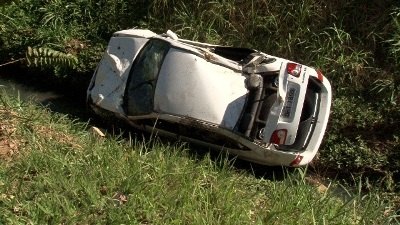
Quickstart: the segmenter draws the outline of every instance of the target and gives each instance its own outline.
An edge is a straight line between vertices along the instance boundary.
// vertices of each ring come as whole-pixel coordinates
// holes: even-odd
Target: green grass
[[[383,188],[399,190],[400,164],[398,160],[400,153],[400,94],[400,24],[400,5],[398,0],[373,0],[369,1],[351,0],[297,0],[293,1],[251,0],[244,1],[226,0],[156,0],[128,2],[123,0],[103,1],[74,0],[68,1],[54,0],[50,1],[23,0],[9,1],[0,6],[0,66],[27,62],[26,55],[27,49],[48,49],[73,59],[78,59],[78,63],[72,63],[70,68],[62,66],[56,58],[52,60],[34,64],[47,73],[56,75],[60,80],[69,79],[80,85],[82,80],[88,80],[100,59],[109,39],[113,32],[134,27],[149,29],[161,34],[170,28],[183,38],[232,46],[254,48],[267,53],[319,68],[331,82],[334,97],[330,124],[327,131],[328,137],[324,139],[321,148],[321,161],[317,161],[317,167],[325,167],[334,171],[338,170],[358,173],[389,184]],[[34,55],[33,60],[43,59]]]
[[[360,190],[340,194],[338,190],[339,184],[332,182],[326,191],[318,191],[316,186],[306,182],[306,169],[302,168],[286,172],[285,178],[279,180],[258,178],[245,170],[234,168],[226,156],[215,160],[208,154],[203,157],[194,156],[193,151],[184,144],[167,144],[156,140],[150,141],[135,137],[127,138],[109,135],[105,138],[98,137],[90,132],[86,123],[77,122],[65,115],[54,113],[45,108],[13,98],[3,91],[0,96],[0,148],[6,146],[9,152],[0,156],[0,224],[251,224],[395,224],[399,222],[396,216],[396,201],[385,194],[374,191],[365,193]],[[4,145],[4,143],[14,143],[14,145]]]
[[[56,63],[53,68],[41,68],[47,73],[53,73],[63,81],[69,78],[77,83],[92,74],[111,35],[115,31],[134,27],[147,28],[160,33],[170,29],[176,32],[180,37],[219,44],[255,48],[270,54],[320,68],[331,82],[334,95],[329,126],[319,152],[319,159],[313,161],[314,170],[340,172],[337,176],[347,177],[347,182],[352,182],[352,176],[363,189],[399,192],[400,164],[400,94],[400,5],[398,0],[373,0],[369,1],[351,0],[302,0],[290,1],[252,0],[245,1],[223,0],[157,0],[128,2],[121,0],[110,1],[62,0],[42,1],[8,1],[0,7],[0,65],[25,61],[27,47],[50,49],[78,57],[78,64],[68,70]],[[305,184],[301,170],[289,173],[284,181],[260,180],[243,171],[237,172],[227,163],[204,159],[193,158],[186,146],[169,146],[115,137],[100,139],[92,136],[85,124],[73,122],[65,116],[55,115],[1,94],[2,103],[0,123],[0,149],[4,143],[14,155],[1,161],[1,189],[5,194],[1,199],[0,222],[10,220],[25,223],[37,220],[33,212],[42,213],[41,219],[52,218],[51,223],[106,223],[112,216],[112,209],[143,223],[172,223],[164,215],[186,214],[177,223],[198,223],[196,219],[222,217],[225,207],[235,215],[238,224],[270,219],[269,223],[301,223],[302,219],[292,220],[300,215],[309,223],[339,223],[347,224],[357,222],[369,224],[369,218],[378,217],[376,224],[395,221],[381,215],[390,212],[390,204],[398,204],[399,200],[386,202],[383,194],[353,194],[354,199],[347,203],[331,194],[321,196],[315,193],[314,188]],[[203,205],[191,205],[187,192],[174,207],[168,198],[169,191],[178,196],[177,191],[164,183],[176,183],[178,189],[195,188],[185,183],[196,185],[203,181],[197,175],[203,172],[215,178],[213,188],[218,183],[229,183],[232,190],[224,186],[235,198],[222,205],[214,199],[213,208],[206,212]],[[170,190],[159,193],[166,199],[159,200],[151,187],[135,183],[148,182]],[[115,209],[113,196],[119,192],[128,197],[128,201]],[[175,174],[167,178],[157,174],[147,165],[153,165],[168,174]],[[90,175],[86,184],[68,177],[80,177],[82,173]],[[139,171],[153,179],[128,179]],[[149,190],[145,196],[134,196],[135,188]],[[64,183],[71,188],[72,194],[57,186]],[[105,164],[115,165],[107,172],[100,170]],[[80,202],[80,195],[85,196],[87,186],[90,198]],[[369,201],[376,211],[362,208]],[[310,205],[296,206],[305,198]],[[206,187],[204,195],[208,196],[214,190]],[[128,185],[126,194],[120,190],[121,185]],[[101,159],[87,157],[95,153],[101,155]],[[55,206],[57,202],[66,201],[65,206]],[[14,202],[5,201],[10,195],[14,196]],[[42,203],[47,197],[54,203]],[[145,208],[135,208],[129,204],[141,205]],[[180,174],[170,167],[190,174]],[[252,192],[253,188],[259,186],[261,191]],[[45,194],[35,196],[36,190]],[[141,222],[138,215],[146,215]],[[261,197],[250,195],[261,192]],[[49,186],[38,187],[40,182]],[[26,168],[34,168],[33,173]],[[186,182],[190,177],[194,182]],[[15,190],[17,184],[22,186]]]

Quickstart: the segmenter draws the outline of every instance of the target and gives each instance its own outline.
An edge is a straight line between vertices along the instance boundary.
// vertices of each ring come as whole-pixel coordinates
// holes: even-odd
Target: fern
[[[48,48],[36,48],[28,47],[28,49],[26,53],[26,58],[28,66],[47,67],[70,67],[74,68],[77,65],[78,61],[77,57],[71,54],[58,51]]]

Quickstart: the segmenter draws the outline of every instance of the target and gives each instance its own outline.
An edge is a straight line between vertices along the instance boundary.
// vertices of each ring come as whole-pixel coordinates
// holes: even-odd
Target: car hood
[[[212,63],[203,58],[198,55],[190,53],[186,50],[182,49],[171,48],[165,58],[162,66],[159,75],[155,92],[154,107],[157,112],[181,116],[211,123],[227,129],[234,129],[239,120],[246,102],[247,90],[245,86],[245,77],[239,72],[235,71],[230,68]]]

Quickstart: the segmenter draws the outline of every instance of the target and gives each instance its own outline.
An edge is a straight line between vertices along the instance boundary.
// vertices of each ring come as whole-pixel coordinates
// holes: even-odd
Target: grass
[[[26,49],[43,49],[63,55],[62,59],[78,59],[78,63],[70,64],[70,68],[62,65],[59,59],[47,54],[41,56],[33,55],[32,59],[42,63],[35,63],[31,66],[41,66],[27,69],[55,75],[62,82],[69,80],[79,85],[90,78],[113,32],[134,27],[150,29],[158,33],[171,29],[183,38],[231,46],[254,48],[264,52],[321,69],[332,85],[333,99],[331,121],[327,131],[328,136],[321,145],[321,162],[318,166],[334,170],[347,171],[348,178],[353,173],[362,174],[381,183],[389,183],[384,188],[399,191],[400,164],[398,160],[400,153],[400,132],[398,128],[400,115],[400,78],[398,70],[400,63],[400,5],[398,0],[374,0],[370,1],[350,0],[300,0],[292,1],[252,0],[245,1],[223,0],[197,0],[193,1],[157,0],[128,2],[121,0],[103,1],[72,0],[67,2],[59,0],[45,1],[26,0],[22,1],[8,1],[0,7],[0,68],[6,65],[26,63]]]
[[[79,59],[78,65],[69,69],[54,65],[54,69],[40,68],[48,73],[53,73],[60,78],[59,85],[69,77],[77,83],[92,74],[111,35],[115,31],[134,27],[150,29],[160,33],[170,29],[176,32],[180,37],[219,44],[254,48],[275,55],[320,68],[331,82],[334,96],[329,128],[320,150],[319,160],[314,161],[315,170],[339,171],[338,176],[347,180],[361,186],[343,199],[338,197],[333,184],[326,192],[320,193],[306,181],[303,168],[288,173],[284,180],[256,179],[251,172],[239,170],[231,165],[228,159],[213,160],[209,157],[193,157],[191,149],[184,145],[170,145],[112,136],[105,139],[93,136],[88,130],[88,125],[74,121],[64,115],[56,114],[0,93],[0,223],[73,223],[136,223],[140,224],[177,223],[195,224],[199,223],[354,224],[381,224],[398,222],[394,215],[399,213],[400,169],[400,132],[398,128],[400,115],[400,77],[397,69],[400,64],[400,4],[394,0],[362,2],[358,0],[316,1],[312,0],[280,1],[262,0],[240,1],[227,0],[219,1],[200,0],[192,1],[158,0],[130,2],[122,1],[95,1],[75,0],[67,2],[59,0],[45,1],[9,1],[0,7],[0,65],[24,61],[28,47],[48,49],[71,54]],[[383,191],[391,191],[391,197]]]
[[[46,108],[11,97],[3,90],[0,97],[0,224],[394,224],[399,223],[396,202],[386,194],[375,191],[365,193],[360,190],[338,194],[337,183],[333,182],[326,188],[322,190],[306,181],[306,169],[302,168],[287,172],[284,179],[273,179],[257,178],[250,172],[235,168],[229,158],[223,156],[213,159],[208,153],[203,157],[194,155],[192,150],[182,143],[168,144],[156,140],[150,141],[131,136],[130,138],[109,135],[105,138],[99,137],[90,132],[87,124],[76,121],[65,115],[54,113]]]

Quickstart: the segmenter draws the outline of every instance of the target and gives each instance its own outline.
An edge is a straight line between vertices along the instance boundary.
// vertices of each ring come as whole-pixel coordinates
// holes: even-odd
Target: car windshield
[[[151,39],[143,48],[135,60],[131,69],[128,80],[128,84],[125,95],[125,99],[127,114],[130,116],[143,115],[151,113],[153,109],[154,93],[157,78],[164,58],[170,47],[169,43],[156,39]]]

